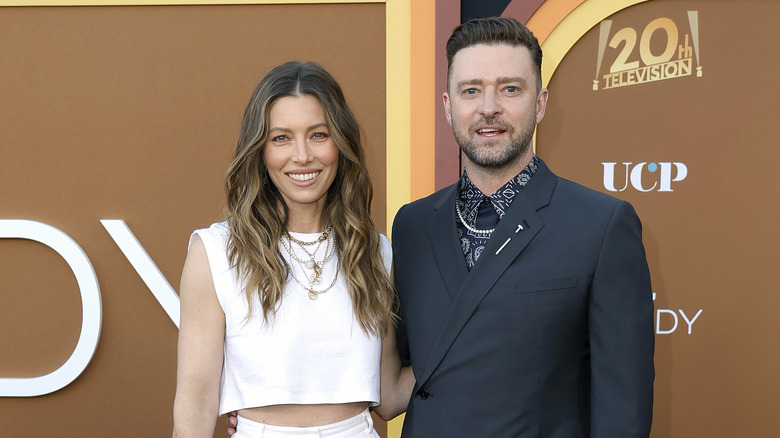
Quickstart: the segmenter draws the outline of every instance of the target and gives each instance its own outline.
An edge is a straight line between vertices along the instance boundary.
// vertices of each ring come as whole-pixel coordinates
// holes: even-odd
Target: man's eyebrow
[[[481,79],[466,79],[468,80],[463,80],[458,82],[457,85],[457,89],[461,89],[467,86],[475,85],[479,85],[483,84],[484,81]]]
[[[527,81],[522,77],[518,76],[514,76],[512,77],[501,77],[497,78],[497,83],[501,84],[512,83],[518,83],[522,86],[525,87],[527,83]]]
[[[513,83],[517,83],[524,87],[527,85],[527,81],[523,77],[519,76],[502,76],[497,78],[496,79],[496,83],[500,84]],[[482,79],[468,79],[457,82],[457,89],[462,89],[468,86],[477,85],[483,85],[485,81]]]

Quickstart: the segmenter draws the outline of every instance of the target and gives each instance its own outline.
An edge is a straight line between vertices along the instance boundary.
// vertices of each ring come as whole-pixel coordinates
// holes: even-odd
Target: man
[[[561,437],[648,437],[651,428],[654,342],[650,280],[642,242],[640,221],[629,204],[555,176],[531,150],[532,134],[545,113],[548,91],[541,87],[541,50],[533,33],[511,17],[471,20],[456,28],[447,44],[448,86],[443,98],[446,116],[465,158],[464,173],[456,184],[402,207],[395,218],[392,235],[396,286],[400,297],[404,325],[399,332],[399,345],[407,338],[406,357],[412,364],[417,381],[406,415],[402,437]]]

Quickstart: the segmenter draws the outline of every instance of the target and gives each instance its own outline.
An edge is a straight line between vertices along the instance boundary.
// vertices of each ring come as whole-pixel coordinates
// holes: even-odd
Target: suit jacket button
[[[424,400],[428,398],[430,394],[429,393],[426,388],[422,388],[417,391],[417,396],[422,399]]]

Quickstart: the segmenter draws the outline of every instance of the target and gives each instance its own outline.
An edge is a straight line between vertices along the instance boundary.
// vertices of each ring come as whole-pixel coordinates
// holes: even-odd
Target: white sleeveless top
[[[226,318],[224,355],[219,408],[220,415],[234,410],[280,404],[333,404],[366,401],[376,406],[379,402],[381,340],[378,336],[366,334],[355,317],[344,277],[340,272],[334,286],[314,300],[309,299],[307,291],[292,278],[288,278],[281,304],[273,317],[265,323],[259,298],[254,297],[252,318],[247,319],[248,307],[243,287],[238,282],[236,269],[230,266],[227,256],[228,224],[222,222],[194,232],[204,242],[217,296]],[[337,269],[336,255],[323,267],[322,282],[315,290],[323,290],[330,284]],[[383,260],[388,273],[392,262],[391,247],[386,237],[381,235],[381,251]],[[281,250],[293,274],[305,284],[306,275],[301,266]],[[290,233],[297,239],[311,241],[321,234]]]

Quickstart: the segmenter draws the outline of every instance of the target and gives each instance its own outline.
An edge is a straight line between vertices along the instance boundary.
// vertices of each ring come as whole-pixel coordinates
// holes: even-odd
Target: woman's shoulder
[[[198,233],[206,233],[212,235],[228,235],[230,230],[229,231],[229,226],[227,221],[222,221],[220,222],[216,222],[205,228],[197,229],[193,232]]]
[[[192,234],[201,236],[202,239],[204,235],[214,238],[223,238],[227,237],[230,233],[229,226],[226,220],[220,222],[216,222],[207,227],[203,228],[195,229]]]
[[[192,245],[193,240],[197,235],[200,239],[206,247],[210,247],[214,245],[224,246],[229,236],[230,232],[227,221],[212,223],[209,227],[197,229],[192,232],[190,239],[190,245]]]

